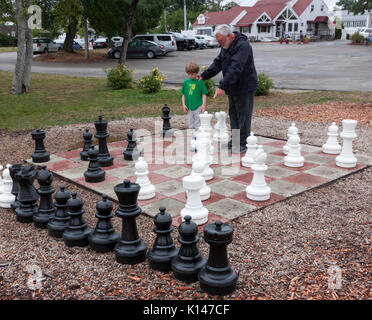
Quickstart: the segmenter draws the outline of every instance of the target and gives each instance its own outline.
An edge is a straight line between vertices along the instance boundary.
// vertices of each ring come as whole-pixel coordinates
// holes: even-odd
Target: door
[[[314,35],[316,35],[317,37],[319,28],[319,23],[315,23],[315,28]]]

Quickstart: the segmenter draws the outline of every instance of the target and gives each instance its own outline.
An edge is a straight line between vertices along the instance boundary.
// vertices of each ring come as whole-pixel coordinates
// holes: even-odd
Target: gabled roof
[[[206,25],[214,25],[225,24],[229,24],[243,11],[250,7],[244,7],[236,6],[226,11],[210,12],[208,12],[208,21],[206,12],[203,13],[206,18],[205,26]],[[193,24],[194,26],[198,25],[197,19]]]
[[[307,7],[311,4],[313,0],[298,0],[293,7],[294,10],[297,14],[299,16],[304,12]]]

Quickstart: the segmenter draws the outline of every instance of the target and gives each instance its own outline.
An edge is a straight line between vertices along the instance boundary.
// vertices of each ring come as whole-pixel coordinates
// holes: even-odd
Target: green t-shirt
[[[189,78],[184,81],[180,92],[184,95],[185,99],[185,103],[188,109],[190,110],[194,110],[201,106],[203,102],[202,99],[202,95],[207,95],[208,94],[208,90],[203,80],[195,79],[191,79]]]

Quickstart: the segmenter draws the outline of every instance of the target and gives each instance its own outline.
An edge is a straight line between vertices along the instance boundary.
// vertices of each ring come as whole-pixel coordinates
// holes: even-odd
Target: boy
[[[182,103],[183,111],[188,114],[189,129],[193,129],[193,137],[195,136],[195,132],[199,129],[200,125],[200,121],[199,114],[205,112],[206,106],[206,99],[208,92],[207,88],[204,81],[199,81],[198,72],[199,74],[199,65],[194,62],[189,62],[186,66],[185,70],[189,78],[184,81],[180,91],[182,95]]]

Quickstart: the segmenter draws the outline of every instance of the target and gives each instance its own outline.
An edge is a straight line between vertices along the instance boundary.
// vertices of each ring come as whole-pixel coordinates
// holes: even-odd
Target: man
[[[214,98],[227,94],[229,99],[229,110],[230,124],[233,134],[233,139],[229,141],[227,147],[234,153],[242,153],[246,151],[246,138],[250,135],[254,93],[258,86],[256,69],[255,68],[252,48],[246,36],[238,32],[232,32],[231,28],[227,25],[221,25],[216,28],[215,35],[217,40],[221,46],[221,51],[209,68],[201,74],[200,79],[206,80],[216,75],[222,70],[223,77],[218,86]],[[234,133],[233,129],[240,129],[240,137],[234,137]]]

